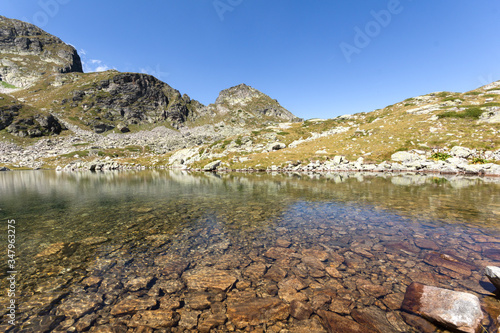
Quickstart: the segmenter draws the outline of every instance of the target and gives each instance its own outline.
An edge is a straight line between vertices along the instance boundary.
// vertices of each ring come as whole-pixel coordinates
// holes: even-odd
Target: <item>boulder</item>
[[[343,163],[345,161],[345,157],[343,156],[342,156],[336,155],[338,156],[334,156],[333,161],[334,164],[337,165]]]
[[[130,129],[124,124],[121,123],[117,125],[117,128],[120,132],[125,133],[130,132]]]
[[[425,156],[405,151],[400,151],[391,155],[391,159],[392,161],[401,162],[412,162],[416,161],[425,160]]]
[[[217,168],[221,163],[220,159],[215,161],[211,162],[204,166],[203,171],[215,171]]]
[[[6,167],[0,167],[0,171],[10,171],[10,169]]]
[[[283,143],[279,142],[276,142],[269,144],[266,149],[268,151],[273,151],[280,150],[286,148],[286,145]]]
[[[485,269],[485,274],[491,282],[497,289],[498,290],[500,290],[500,267],[492,266],[487,266]]]
[[[466,159],[470,157],[473,153],[474,152],[470,149],[463,147],[459,146],[455,146],[451,149],[450,153],[452,156],[460,158],[464,158]]]
[[[474,333],[479,330],[481,321],[484,317],[478,297],[468,293],[460,292],[429,286],[414,282],[407,287],[402,307],[403,310],[417,314],[429,320],[439,324],[447,328],[461,332]]]

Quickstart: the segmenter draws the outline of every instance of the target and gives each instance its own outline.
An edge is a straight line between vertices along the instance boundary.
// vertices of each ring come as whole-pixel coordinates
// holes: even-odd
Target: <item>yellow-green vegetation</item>
[[[340,127],[350,127],[348,131],[299,144],[296,148],[287,148],[279,151],[252,153],[231,154],[219,159],[234,169],[252,168],[264,169],[271,165],[282,166],[299,161],[303,164],[310,161],[331,159],[336,155],[342,155],[351,161],[363,156],[365,162],[378,163],[390,159],[391,155],[397,151],[416,149],[429,151],[434,148],[450,148],[460,146],[481,150],[498,150],[500,143],[500,123],[481,123],[477,121],[483,112],[483,107],[500,105],[500,96],[495,95],[495,101],[486,103],[484,95],[479,90],[461,94],[445,92],[427,95],[429,100],[414,98],[368,113],[359,113],[350,118],[339,117],[334,119],[306,121],[292,124],[286,130],[265,128],[251,132],[251,140],[255,143],[264,143],[266,134],[275,133],[277,141],[290,145],[294,140],[310,138],[312,133],[319,133]],[[456,103],[460,111],[449,111],[450,105],[443,106],[438,110],[422,114],[406,112],[414,108],[443,103],[444,102]],[[451,156],[440,153],[432,157],[437,160],[444,160]],[[195,163],[192,167],[201,167],[211,161],[207,160]],[[247,159],[241,163],[237,157],[243,156]],[[476,160],[472,163],[485,163],[485,160]],[[222,148],[214,152],[223,152]],[[208,148],[213,148],[216,143]]]
[[[451,157],[452,156],[446,153],[438,152],[431,155],[431,159],[435,160],[439,160],[444,161],[447,159]]]
[[[0,80],[0,86],[4,87],[5,88],[13,89],[17,88],[17,87],[13,85],[6,82]]]
[[[67,121],[84,129],[90,129],[85,125],[85,120],[91,119],[97,115],[96,110],[93,110],[87,113],[82,105],[91,104],[93,98],[98,98],[99,94],[104,92],[99,92],[95,95],[91,96],[85,96],[83,100],[77,105],[71,103],[73,96],[75,90],[87,90],[91,89],[100,81],[112,78],[116,71],[106,71],[108,72],[90,73],[68,73],[63,75],[53,74],[47,74],[31,88],[17,91],[12,94],[14,96],[25,101],[25,102],[38,110],[44,110],[55,111],[61,114]]]

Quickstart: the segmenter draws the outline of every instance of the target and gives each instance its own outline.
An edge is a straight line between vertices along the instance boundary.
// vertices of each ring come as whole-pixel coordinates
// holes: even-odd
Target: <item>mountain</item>
[[[113,70],[95,73],[82,73],[80,59],[74,48],[31,24],[0,17],[0,167],[44,168],[69,167],[96,168],[96,160],[107,157],[111,167],[138,165],[155,167],[220,168],[251,170],[315,170],[323,168],[358,170],[420,170],[432,172],[467,172],[500,175],[500,80],[466,93],[438,92],[411,98],[371,112],[340,116],[332,119],[312,119],[303,121],[281,106],[278,101],[250,86],[241,84],[221,91],[214,104],[204,105],[149,74],[123,73]]]
[[[18,87],[29,87],[39,80],[46,74],[57,73],[82,72],[82,64],[79,55],[73,47],[65,43],[58,38],[29,23],[0,16],[0,80]]]
[[[247,113],[254,117],[262,118],[263,117],[268,117],[272,119],[280,119],[284,121],[293,122],[299,121],[301,120],[280,105],[277,100],[273,99],[256,89],[245,84],[241,84],[221,91],[214,104],[211,104],[210,107],[220,114],[224,114],[235,110]]]
[[[151,129],[149,125],[165,126],[176,131],[182,128],[204,126],[212,124],[226,124],[226,129],[236,127],[233,133],[241,132],[242,127],[257,127],[266,124],[298,119],[268,96],[251,87],[242,85],[222,91],[216,102],[207,107],[163,82],[150,75],[112,71],[96,73],[83,73],[80,58],[73,47],[31,24],[0,16],[0,84],[10,88],[29,88],[10,93],[16,99],[17,111],[10,109],[0,109],[0,127],[17,137],[37,137],[59,134],[59,130],[49,129],[56,127],[41,128],[37,119],[46,119],[48,113],[55,123],[67,122],[83,130],[90,130],[96,133],[129,132]],[[232,112],[240,121],[229,121],[227,114]],[[66,129],[60,123],[56,128]],[[44,116],[35,115],[37,111]],[[251,121],[244,120],[250,117]]]

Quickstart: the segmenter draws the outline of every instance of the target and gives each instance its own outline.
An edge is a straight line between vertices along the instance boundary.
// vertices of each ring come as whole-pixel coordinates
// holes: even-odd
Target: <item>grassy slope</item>
[[[400,150],[443,148],[450,148],[457,145],[482,150],[496,150],[500,148],[500,124],[486,124],[477,122],[479,106],[500,106],[500,95],[491,93],[483,88],[465,93],[455,93],[445,92],[427,95],[422,98],[417,97],[368,113],[357,114],[349,119],[340,117],[323,121],[314,120],[290,124],[289,128],[258,128],[261,124],[268,120],[266,116],[259,118],[245,110],[232,111],[226,114],[200,118],[188,125],[192,126],[223,121],[228,125],[245,121],[245,128],[255,128],[249,136],[254,144],[259,143],[267,144],[269,135],[275,133],[277,140],[288,145],[295,140],[308,138],[313,133],[319,133],[341,126],[351,128],[346,132],[325,137],[300,144],[296,147],[268,153],[240,153],[250,159],[242,163],[232,161],[236,154],[232,153],[221,159],[235,169],[251,167],[261,169],[271,165],[283,165],[291,161],[307,161],[331,158],[336,155],[344,155],[350,160],[355,160],[362,156],[367,162],[379,162],[390,159],[391,154]],[[86,74],[74,73],[63,75],[60,79],[67,80],[66,84],[56,87],[49,84],[52,79],[42,81],[30,89],[17,91],[12,94],[31,105],[25,112],[30,113],[34,110],[50,111],[55,109],[62,113],[66,119],[85,128],[79,117],[86,117],[86,112],[80,107],[72,108],[68,107],[61,112],[60,104],[63,99],[71,100],[73,91],[90,87],[95,83],[117,74],[112,72]],[[166,164],[170,155],[131,154],[131,150],[124,147],[119,151],[102,151],[101,155],[121,158],[125,161],[147,165],[157,165]],[[216,144],[206,145],[201,149],[209,149],[213,153],[221,152],[232,142],[237,142],[241,140],[241,136],[226,139]],[[408,110],[439,104],[439,109],[426,114],[411,114]],[[59,165],[74,159],[71,155],[57,159],[47,159],[47,166]],[[5,133],[0,133],[8,139],[21,143],[28,144],[37,139],[20,139]],[[194,164],[193,167],[201,167],[210,161],[206,160]],[[130,129],[137,131],[145,128],[141,125]],[[86,147],[82,147],[81,159],[85,156]],[[320,150],[326,152],[315,154]]]
[[[282,165],[290,161],[308,161],[331,158],[336,155],[344,155],[351,161],[363,156],[366,162],[380,162],[386,160],[396,151],[416,149],[427,150],[434,148],[451,148],[456,145],[483,150],[496,150],[500,148],[500,124],[486,124],[477,122],[478,113],[465,111],[485,106],[500,106],[500,95],[490,94],[479,89],[465,93],[441,93],[427,95],[431,101],[417,105],[418,99],[411,99],[368,113],[357,114],[353,119],[344,119],[340,118],[323,121],[310,121],[294,124],[290,128],[282,130],[276,129],[278,141],[288,144],[299,138],[308,138],[310,132],[319,133],[340,126],[352,127],[347,132],[324,137],[298,145],[296,148],[289,148],[274,152],[249,154],[250,160],[243,163],[232,163],[233,154],[223,158],[223,162],[230,164],[233,169],[253,167],[262,168],[272,165]],[[406,111],[432,104],[442,105],[440,109],[426,114],[411,114]],[[204,161],[196,164],[197,167],[204,165]],[[460,111],[450,111],[456,106]],[[320,150],[328,153],[315,154]],[[258,137],[253,140],[259,141]]]

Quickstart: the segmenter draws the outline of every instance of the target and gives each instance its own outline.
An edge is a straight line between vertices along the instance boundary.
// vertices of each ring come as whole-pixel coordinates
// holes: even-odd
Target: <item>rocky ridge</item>
[[[73,47],[33,25],[28,23],[0,16],[0,80],[18,87],[29,87],[39,80],[47,73],[57,73],[82,72],[82,64],[79,55]]]

